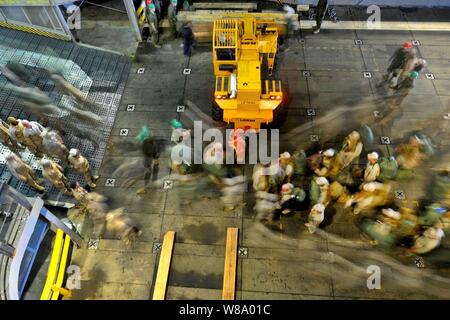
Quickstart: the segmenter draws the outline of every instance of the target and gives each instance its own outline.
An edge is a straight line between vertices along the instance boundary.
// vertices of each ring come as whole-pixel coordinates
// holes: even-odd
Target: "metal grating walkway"
[[[108,140],[125,86],[131,65],[129,58],[111,53],[84,47],[72,43],[8,29],[0,28],[0,65],[4,65],[11,60],[18,62],[26,66],[34,74],[30,82],[42,90],[58,105],[63,105],[70,109],[72,101],[69,97],[62,94],[54,85],[42,68],[50,65],[59,64],[64,65],[64,78],[87,95],[87,100],[90,104],[89,110],[103,118],[102,127],[83,124],[76,124],[97,134],[95,138],[99,146],[96,151],[90,142],[83,141],[71,135],[69,129],[67,135],[63,137],[67,148],[77,148],[87,157],[90,162],[93,172],[98,172],[103,158]],[[8,82],[4,76],[0,75],[0,117],[6,121],[7,117],[12,116],[17,118],[37,120],[22,109],[17,99],[5,86]],[[6,147],[0,146],[0,182],[9,182],[10,185],[28,196],[32,196],[36,194],[35,190],[11,177],[5,164],[5,156],[9,151]],[[70,200],[54,188],[46,184],[46,199],[57,201],[65,201]],[[30,165],[35,169],[39,167],[37,159],[27,151],[23,155],[23,159],[29,161]],[[66,175],[70,182],[75,181],[83,181],[82,176],[70,170],[66,170]],[[62,126],[67,120],[62,118],[61,122]],[[41,177],[40,168],[37,172]],[[64,116],[63,111],[60,117]]]

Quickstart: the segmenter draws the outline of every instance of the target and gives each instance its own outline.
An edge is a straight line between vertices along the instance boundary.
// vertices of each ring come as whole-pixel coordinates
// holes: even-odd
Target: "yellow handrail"
[[[65,273],[65,272],[71,240],[69,236],[64,234],[63,230],[58,229],[56,233],[52,254],[47,275],[47,278],[41,295],[40,300],[57,300],[62,291],[67,292],[61,288]]]
[[[62,292],[63,291],[55,291],[55,289],[62,288],[64,278],[65,274],[67,261],[68,259],[68,255],[70,247],[71,239],[69,235],[66,235],[65,237],[63,251],[62,249],[61,261],[60,261],[58,274],[56,282],[54,286],[52,286],[53,293],[51,299],[53,300],[57,300]]]

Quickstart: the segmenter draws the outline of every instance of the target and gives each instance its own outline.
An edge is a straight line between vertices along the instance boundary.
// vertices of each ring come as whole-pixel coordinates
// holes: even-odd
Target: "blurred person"
[[[290,182],[294,174],[294,162],[293,158],[289,152],[285,152],[279,155],[279,165],[281,170],[283,170],[283,174],[284,178],[283,179],[280,183],[285,182],[283,181]]]
[[[431,190],[434,201],[438,202],[445,206],[445,207],[450,208],[450,174],[449,170],[439,170],[435,175],[433,183]]]
[[[148,127],[143,127],[140,132],[136,138],[140,145],[141,152],[144,158],[143,164],[144,168],[144,186],[137,191],[137,194],[142,194],[146,193],[146,189],[154,171],[155,173],[159,167],[159,159],[160,155],[164,148],[165,143],[162,139],[158,139],[152,136],[150,131]]]
[[[170,165],[173,172],[179,175],[185,176],[190,174],[193,172],[192,157],[192,148],[184,143],[179,143],[172,147],[171,154]]]
[[[157,48],[161,48],[162,47],[158,44],[159,40],[159,25],[158,16],[157,16],[155,4],[151,3],[152,2],[147,1],[147,4],[145,12],[146,20],[151,36],[151,40],[153,45]]]
[[[427,66],[427,61],[424,59],[420,58],[415,61],[413,70],[411,71],[415,71],[419,73]]]
[[[317,176],[322,177],[327,177],[329,174],[329,172],[331,165],[335,158],[335,150],[331,148],[329,149],[328,149],[324,152],[321,154],[323,155],[321,163],[321,167],[314,170],[314,172]]]
[[[92,218],[96,220],[101,220],[105,219],[106,215],[109,211],[108,206],[106,203],[107,198],[95,192],[89,192],[81,186],[78,182],[73,182],[70,187],[73,195],[76,200],[77,200],[82,212],[88,215]]]
[[[438,227],[430,227],[425,230],[422,235],[416,238],[413,245],[410,250],[411,253],[421,255],[425,254],[433,250],[439,246],[441,242],[445,235],[442,229]]]
[[[225,177],[226,171],[224,167],[224,159],[225,155],[222,143],[217,142],[213,142],[205,148],[204,154],[204,158],[203,167],[211,180],[217,185],[221,184],[221,179]]]
[[[105,217],[107,230],[116,234],[129,245],[135,241],[136,237],[142,233],[135,223],[124,213],[124,208],[118,208],[107,213]]]
[[[21,120],[24,127],[24,131],[23,131],[26,147],[36,156],[42,158],[44,153],[43,140],[43,134],[46,130],[42,125],[35,121]]]
[[[393,87],[394,91],[394,93],[390,99],[392,99],[392,104],[395,106],[400,106],[403,102],[404,100],[409,94],[414,87],[414,81],[419,78],[418,77],[418,72],[414,71],[411,71],[410,73],[403,78],[399,80],[399,83],[395,86]]]
[[[317,34],[320,32],[322,23],[326,15],[328,8],[328,0],[318,0],[318,3],[316,9],[316,25],[313,29],[313,33],[316,34]]]
[[[87,95],[85,94],[80,90],[75,87],[70,83],[61,75],[53,71],[47,70],[49,74],[49,77],[54,83],[57,88],[66,94],[71,96],[80,102],[83,103],[87,100]]]
[[[295,14],[295,10],[290,6],[286,4],[284,5],[283,6],[283,10],[285,13],[286,29],[285,33],[284,42],[287,48],[288,44],[290,35],[298,30],[298,25],[297,27],[296,21],[294,21],[293,17]]]
[[[440,204],[438,203],[433,203],[429,205],[426,208],[425,212],[419,217],[420,223],[423,226],[430,227],[436,225],[442,217],[447,211],[447,209]]]
[[[265,191],[257,191],[255,194],[255,204],[254,209],[257,214],[257,220],[263,223],[268,223],[270,224],[274,222],[275,216],[275,211],[280,209],[279,202],[279,195],[274,193],[270,193]]]
[[[0,118],[0,143],[9,148],[11,152],[17,153],[21,150],[24,150],[24,147],[20,146],[16,140],[12,138],[11,134],[10,136],[9,126],[8,124],[4,122]]]
[[[183,37],[184,41],[183,46],[183,52],[185,56],[190,57],[192,54],[192,47],[195,41],[194,33],[193,32],[192,27],[192,23],[190,22],[186,22],[182,27],[180,32]]]
[[[321,203],[317,203],[312,207],[308,217],[308,221],[305,225],[310,233],[313,234],[317,229],[324,219],[325,206]]]
[[[61,111],[57,106],[53,105],[41,105],[28,101],[24,100],[20,100],[20,104],[24,106],[24,110],[37,118],[43,124],[47,126],[51,121],[51,120],[55,119],[53,125],[58,127],[58,130],[61,130],[61,124],[57,123],[56,120]]]
[[[450,231],[450,210],[448,211],[442,215],[439,221],[436,225],[438,227],[442,229],[448,234]]]
[[[56,131],[52,130],[45,130],[42,134],[42,144],[44,153],[48,156],[54,158],[60,159],[64,165],[68,164],[69,149],[64,145],[64,142],[62,138]]]
[[[399,212],[389,208],[387,209],[382,209],[382,214],[378,216],[377,220],[368,219],[363,222],[362,226],[362,230],[372,239],[371,244],[374,245],[380,245],[384,247],[390,247],[394,246],[396,242],[396,238],[394,233],[397,226],[401,218],[401,216]]]
[[[64,169],[59,165],[51,160],[47,159],[42,159],[41,161],[43,177],[47,180],[54,186],[68,196],[72,196],[73,194],[69,185],[67,179],[64,174]]]
[[[68,158],[67,158],[70,165],[74,170],[82,174],[83,174],[84,178],[88,185],[92,188],[96,188],[96,183],[94,183],[98,180],[99,176],[94,176],[91,171],[89,162],[88,161],[85,157],[81,155],[80,151],[78,149],[72,148],[69,152]]]
[[[23,65],[19,63],[14,61],[10,61],[4,66],[0,66],[0,70],[2,74],[3,75],[12,83],[16,86],[20,87],[24,87],[27,86],[31,79],[31,74],[29,70]]]
[[[378,207],[384,206],[388,204],[392,201],[392,196],[391,194],[392,188],[390,184],[385,184],[377,182],[370,182],[363,185],[362,190],[358,192],[349,199],[344,207],[348,207],[354,204],[356,204],[352,212],[356,215],[364,211],[368,211]]]
[[[179,121],[175,119],[172,119],[170,123],[171,131],[172,129],[171,137],[171,141],[175,143],[176,144],[183,142],[184,143],[191,139],[190,138],[191,130],[183,128],[183,124]]]
[[[245,176],[241,175],[237,175],[233,177],[227,177],[222,180],[223,187],[221,188],[222,194],[221,198],[224,208],[224,212],[231,212],[239,207],[244,205],[243,200],[243,195],[246,190],[246,180]]]
[[[252,176],[253,186],[254,191],[260,191],[267,192],[269,189],[269,174],[273,171],[272,164],[270,162],[266,164],[258,163],[253,167],[253,172]]]
[[[364,183],[366,183],[376,181],[381,171],[380,165],[378,163],[379,156],[377,152],[372,152],[367,155],[368,162],[365,169],[363,179]]]
[[[389,180],[393,180],[397,175],[398,171],[398,164],[394,156],[389,156],[391,157],[381,157],[381,158],[378,162],[378,163],[380,167],[380,173],[376,179],[382,182]]]
[[[42,106],[53,105],[53,102],[43,91],[36,87],[20,87],[10,84],[6,84],[5,88],[12,91],[13,94],[22,99],[29,102]]]
[[[36,155],[38,157],[43,157],[42,134],[45,129],[43,126],[36,122],[32,121],[17,119],[13,117],[8,117],[9,129],[9,133],[11,138],[17,143],[29,149],[29,151]]]
[[[298,187],[294,187],[293,183],[286,183],[282,185],[281,192],[280,203],[281,209],[281,214],[288,214],[294,211],[298,211],[301,207],[301,205],[306,198],[306,194],[304,190]]]
[[[313,205],[314,204],[320,203],[326,206],[328,205],[328,204],[331,200],[330,195],[328,191],[330,185],[328,180],[324,177],[314,177],[311,181],[310,188],[309,193],[310,191],[310,201]]]
[[[22,123],[22,120],[18,119],[14,117],[8,117],[7,121],[9,125],[9,134],[11,138],[15,143],[20,145],[24,147],[26,147],[26,142],[24,134],[25,127]]]
[[[183,11],[189,11],[191,10],[191,6],[188,0],[184,0],[183,3]]]
[[[350,198],[351,196],[347,188],[337,181],[333,181],[330,185],[327,191],[329,196],[331,200],[336,202],[336,203],[341,205],[345,205]]]
[[[389,59],[390,63],[389,67],[387,69],[387,74],[383,76],[383,81],[379,84],[381,85],[386,82],[395,85],[397,77],[399,77],[406,65],[409,60],[414,59],[415,55],[413,50],[413,46],[411,42],[405,42],[402,47],[397,49]]]
[[[293,153],[294,167],[294,175],[300,176],[301,175],[306,175],[308,168],[307,163],[308,163],[306,154],[304,150],[300,149],[301,150],[298,150]]]
[[[333,162],[334,168],[330,170],[333,175],[336,175],[336,173],[349,166],[355,159],[359,158],[363,148],[363,145],[360,139],[360,134],[356,131],[352,131],[344,140],[343,144],[341,149],[336,156],[334,163]]]
[[[6,157],[8,169],[13,176],[17,179],[34,188],[40,193],[43,193],[46,188],[41,185],[41,181],[39,181],[36,174],[33,169],[14,153],[9,153]]]
[[[172,35],[176,38],[178,36],[177,25],[178,20],[177,17],[177,9],[178,1],[176,0],[171,0],[169,5],[168,8],[168,19]]]
[[[64,17],[67,22],[69,29],[72,34],[75,41],[75,42],[79,42],[80,40],[78,36],[77,31],[76,21],[72,20],[72,16],[77,15],[79,15],[80,8],[72,3],[68,3],[70,4],[65,5],[66,9],[67,10],[63,11]]]
[[[244,138],[242,136],[243,131],[239,129],[235,130],[230,130],[230,134],[228,138],[228,144],[234,151],[234,153],[235,159],[238,164],[242,164],[245,162],[246,142]]]
[[[408,248],[412,246],[414,237],[420,225],[420,222],[414,210],[406,207],[400,207],[399,211],[401,215],[397,226],[395,230],[395,235],[397,239],[397,243]]]
[[[397,153],[396,160],[400,167],[406,169],[412,169],[416,168],[421,165],[426,158],[426,155],[423,146],[418,138],[415,136],[411,137],[408,144],[400,144],[395,150],[396,155]]]
[[[25,129],[24,129],[23,133],[25,140],[26,147],[37,157],[41,159],[44,155],[44,147],[42,144],[42,136],[46,129],[39,123],[35,121],[22,120],[22,123]]]

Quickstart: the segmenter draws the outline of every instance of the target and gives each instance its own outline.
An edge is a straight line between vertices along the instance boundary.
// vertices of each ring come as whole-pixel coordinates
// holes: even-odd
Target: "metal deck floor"
[[[34,74],[31,82],[49,95],[56,104],[70,104],[72,99],[62,94],[49,79],[42,69],[49,65],[61,63],[67,71],[64,75],[67,80],[87,95],[87,99],[94,108],[89,110],[104,118],[103,126],[99,128],[82,124],[85,128],[98,132],[98,149],[94,150],[92,144],[74,137],[69,132],[64,138],[67,148],[78,148],[88,159],[94,172],[98,172],[105,152],[107,143],[124,89],[129,72],[130,62],[127,57],[85,47],[69,42],[62,41],[12,30],[0,28],[0,65],[4,65],[9,61],[16,61],[28,67]],[[0,76],[0,117],[5,121],[10,115],[18,118],[36,120],[21,107],[18,99],[5,86],[8,82],[5,77]],[[0,147],[0,180],[5,181],[28,196],[36,195],[36,191],[11,176],[5,164],[5,156],[9,151],[6,147]],[[46,183],[45,199],[56,201],[70,201],[70,199],[64,196],[56,189]],[[36,157],[26,151],[23,156],[36,170],[39,166]],[[82,176],[68,169],[66,175],[70,181],[83,181]]]

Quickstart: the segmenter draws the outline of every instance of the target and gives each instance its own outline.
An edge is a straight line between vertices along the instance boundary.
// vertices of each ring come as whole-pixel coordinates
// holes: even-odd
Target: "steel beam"
[[[141,42],[142,40],[141,31],[139,27],[136,15],[136,12],[132,0],[123,0],[128,16],[131,26],[135,35],[137,41]]]

